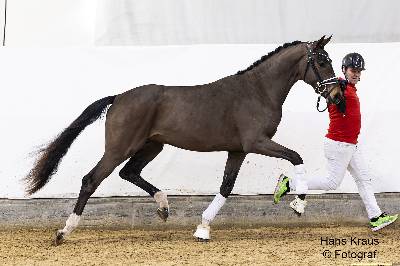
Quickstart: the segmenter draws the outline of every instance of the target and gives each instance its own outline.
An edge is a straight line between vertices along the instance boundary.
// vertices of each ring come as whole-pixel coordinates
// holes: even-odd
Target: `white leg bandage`
[[[207,224],[207,225],[212,222],[217,214],[221,208],[225,203],[227,199],[220,194],[217,194],[214,199],[208,207],[203,213],[202,215],[203,223]]]
[[[65,227],[61,230],[65,235],[69,235],[78,225],[80,220],[80,216],[79,216],[74,213],[72,213],[67,220],[66,223]]]
[[[294,176],[289,183],[291,191],[295,191],[296,194],[306,194],[308,189],[306,176],[306,172],[304,164],[302,164],[294,166]]]
[[[167,201],[167,196],[164,192],[160,191],[158,191],[158,192],[154,194],[154,198],[157,203],[159,204],[160,208],[169,208],[168,199]]]

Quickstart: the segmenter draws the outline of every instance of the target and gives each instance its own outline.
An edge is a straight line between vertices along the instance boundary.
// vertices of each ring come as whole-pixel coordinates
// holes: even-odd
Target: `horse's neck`
[[[284,51],[276,55],[265,62],[259,65],[251,75],[257,80],[255,83],[259,91],[266,96],[266,98],[274,103],[278,106],[281,106],[285,100],[293,85],[300,79],[299,70],[299,66],[302,62],[301,59],[303,55],[298,49],[302,49],[302,47],[292,47],[296,50],[289,51],[292,48],[287,48],[288,51]]]

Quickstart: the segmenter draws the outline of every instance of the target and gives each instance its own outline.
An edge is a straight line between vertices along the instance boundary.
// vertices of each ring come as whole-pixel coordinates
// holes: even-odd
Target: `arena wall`
[[[346,53],[357,51],[365,56],[367,68],[358,87],[363,113],[360,143],[371,171],[376,192],[400,192],[400,182],[397,176],[397,153],[400,145],[397,139],[399,108],[398,101],[399,93],[396,85],[400,54],[399,2],[394,0],[382,2],[357,0],[349,2],[344,0],[334,2],[274,0],[231,1],[194,0],[189,2],[182,0],[155,1],[115,0],[42,0],[38,1],[18,0],[7,1],[0,0],[0,34],[5,29],[5,47],[0,47],[1,129],[0,148],[0,198],[26,199],[21,179],[27,174],[35,159],[34,152],[47,143],[80,114],[87,105],[104,96],[113,95],[144,84],[153,83],[168,85],[192,85],[210,82],[244,69],[262,56],[283,43],[295,40],[309,41],[333,33],[333,41],[326,47],[333,61],[335,72],[340,76],[340,60]],[[223,152],[197,153],[166,146],[164,150],[142,173],[145,178],[171,195],[212,195],[218,192],[227,155]],[[283,117],[274,140],[299,152],[303,157],[310,176],[326,174],[323,152],[323,139],[326,132],[328,120],[326,113],[320,114],[315,109],[316,97],[311,88],[301,81],[294,86],[283,108]],[[58,172],[46,187],[34,196],[41,198],[68,198],[77,196],[82,178],[96,163],[104,151],[104,120],[100,120],[85,130],[73,145],[61,164]],[[286,161],[250,154],[243,165],[233,193],[244,195],[271,194],[277,177],[281,172],[292,175],[292,166]],[[120,179],[117,174],[119,167],[100,187],[94,196],[100,197],[119,196],[144,196],[144,192]],[[358,190],[348,175],[335,193],[354,193]],[[3,28],[6,14],[8,24]]]
[[[190,85],[207,83],[244,69],[265,54],[276,48],[279,44],[257,45],[216,45],[132,47],[104,47],[48,48],[4,47],[0,49],[1,97],[0,114],[1,118],[0,159],[0,198],[25,198],[22,179],[30,169],[35,158],[33,152],[53,138],[82,112],[89,104],[102,97],[117,94],[140,85],[151,83],[170,85]],[[376,192],[400,192],[400,182],[397,175],[397,156],[400,145],[397,140],[400,110],[398,103],[397,73],[400,68],[400,43],[350,43],[346,44],[328,44],[326,48],[332,58],[336,74],[340,76],[340,64],[343,54],[356,51],[364,55],[367,67],[358,86],[362,107],[362,131],[360,137],[360,145],[363,149],[373,178]],[[227,155],[223,152],[197,153],[168,146],[144,171],[142,176],[171,195],[212,195],[218,192]],[[303,156],[309,175],[322,175],[326,174],[323,141],[328,123],[327,113],[318,113],[315,107],[317,98],[311,87],[300,81],[292,89],[283,107],[283,118],[274,140],[297,151]],[[85,130],[74,143],[62,162],[58,172],[44,189],[33,196],[38,198],[76,197],[81,184],[81,179],[97,162],[103,153],[104,141],[104,120],[99,120]],[[247,157],[241,170],[233,193],[244,195],[267,194],[272,193],[277,176],[281,173],[292,175],[292,166],[286,161],[251,154]],[[101,185],[94,196],[100,197],[145,195],[143,191],[119,178],[117,169]],[[348,175],[336,192],[343,193],[357,192],[354,182]]]

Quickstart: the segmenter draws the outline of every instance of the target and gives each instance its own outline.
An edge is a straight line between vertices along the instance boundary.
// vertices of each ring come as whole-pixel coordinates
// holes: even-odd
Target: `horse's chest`
[[[279,113],[266,113],[260,118],[260,122],[259,125],[266,136],[272,137],[276,132],[281,120],[281,114]]]

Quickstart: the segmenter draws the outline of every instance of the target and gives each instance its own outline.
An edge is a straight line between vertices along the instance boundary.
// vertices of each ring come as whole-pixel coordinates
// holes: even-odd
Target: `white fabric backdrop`
[[[143,84],[153,83],[169,85],[190,85],[206,83],[234,73],[247,67],[263,55],[276,48],[275,45],[212,45],[136,47],[70,48],[47,49],[33,48],[0,48],[0,85],[1,91],[0,118],[0,198],[20,198],[24,196],[21,179],[30,169],[34,159],[28,155],[41,144],[45,143],[55,136],[72,121],[91,103],[103,97],[116,94]],[[361,100],[363,114],[360,140],[365,148],[366,159],[374,177],[376,191],[400,192],[400,180],[398,176],[398,153],[400,146],[398,139],[400,108],[398,101],[400,94],[397,84],[398,72],[400,68],[400,43],[385,44],[328,44],[327,50],[333,60],[335,72],[339,74],[341,58],[344,54],[356,50],[365,56],[367,68],[358,87]],[[219,191],[226,157],[225,152],[199,153],[181,150],[169,146],[142,172],[145,178],[170,194],[214,194]],[[327,113],[320,114],[315,110],[316,96],[311,87],[302,82],[297,82],[284,104],[283,119],[274,140],[299,152],[303,156],[309,175],[322,175],[326,173],[323,152],[323,140],[328,124]],[[38,197],[73,197],[78,195],[82,178],[97,162],[103,153],[104,141],[104,120],[99,120],[85,130],[77,139],[61,163],[59,171],[45,188],[33,196]],[[282,172],[292,175],[292,167],[287,161],[249,154],[241,170],[233,193],[258,194],[272,193],[277,176]],[[94,196],[146,195],[142,191],[118,177],[118,169],[101,184]],[[356,192],[356,186],[349,175],[336,192]]]
[[[304,41],[315,39],[325,34],[334,34],[334,42],[400,42],[400,2],[395,0],[374,1],[362,0],[345,1],[287,0],[136,0],[8,0],[7,46],[31,47],[114,45],[150,45],[230,43],[283,43],[298,39]],[[4,0],[0,0],[0,21],[4,20],[2,11]]]
[[[312,40],[325,34],[334,34],[334,42],[400,42],[400,2],[395,0],[374,1],[356,0],[348,1],[344,0],[332,1],[304,0],[192,0],[98,0],[95,40],[96,45],[152,45],[218,43],[282,43],[294,40]]]
[[[6,46],[23,47],[80,46],[93,46],[96,13],[97,0],[8,0],[7,15]],[[4,4],[4,0],[0,1]]]

